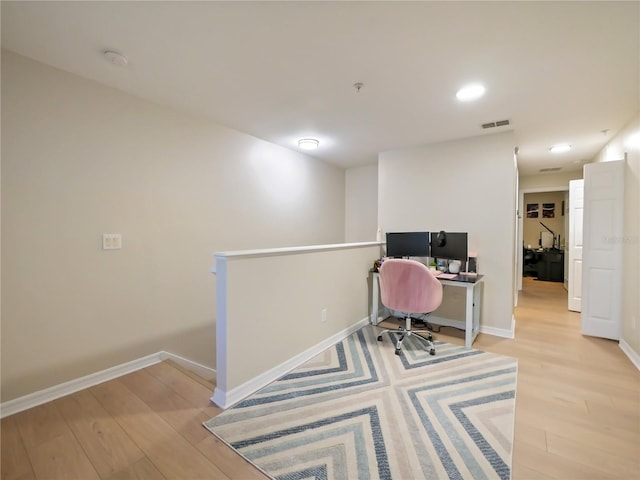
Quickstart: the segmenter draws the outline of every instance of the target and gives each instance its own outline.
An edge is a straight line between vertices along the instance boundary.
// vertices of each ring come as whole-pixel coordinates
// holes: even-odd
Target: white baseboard
[[[512,316],[511,329],[505,329],[487,326],[480,325],[480,330],[479,328],[480,333],[511,339],[515,338],[515,317]]]
[[[221,408],[225,409],[235,404],[304,363],[328,348],[344,339],[353,333],[366,325],[370,324],[370,317],[368,316],[353,325],[339,332],[277,366],[259,375],[237,387],[225,392],[220,388],[216,386],[211,401]]]
[[[640,355],[632,349],[630,345],[623,340],[619,340],[619,346],[635,366],[640,371]]]
[[[160,353],[162,360],[170,360],[184,368],[196,374],[206,380],[215,381],[216,375],[216,370],[206,366],[190,360],[171,353],[164,351]]]
[[[57,399],[76,392],[122,376],[147,367],[168,359],[172,360],[181,366],[207,379],[215,377],[215,370],[204,366],[168,352],[162,351],[128,362],[76,379],[23,396],[0,404],[0,419],[8,416]]]

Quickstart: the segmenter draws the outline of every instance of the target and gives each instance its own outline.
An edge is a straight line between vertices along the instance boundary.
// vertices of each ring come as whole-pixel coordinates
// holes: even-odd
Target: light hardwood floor
[[[579,332],[579,315],[566,310],[566,293],[561,284],[526,279],[516,314],[516,340],[480,335],[474,344],[475,348],[516,357],[519,361],[513,464],[513,479],[640,479],[640,374],[622,352],[616,342],[582,336]],[[209,403],[213,386],[165,362],[3,419],[1,425],[1,479],[150,479],[265,479],[263,475],[203,428],[201,423],[221,411]],[[443,328],[435,338],[463,345],[463,337],[456,330]]]
[[[640,374],[615,341],[583,336],[580,332],[580,314],[567,310],[567,295],[562,283],[542,282],[526,277],[515,314],[516,322],[516,339],[510,340],[481,334],[474,344],[475,348],[518,358],[518,376],[513,463],[513,479],[557,479],[561,480],[604,479],[640,479]]]

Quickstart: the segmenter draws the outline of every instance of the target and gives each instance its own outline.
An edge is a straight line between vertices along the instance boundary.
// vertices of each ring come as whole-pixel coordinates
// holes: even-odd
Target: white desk
[[[481,295],[483,283],[483,275],[467,276],[458,275],[455,279],[438,279],[443,285],[466,289],[466,300],[464,330],[465,330],[465,347],[471,348],[472,344],[479,332],[479,325],[481,305]],[[379,292],[379,272],[373,272],[373,282],[371,318],[371,323],[376,326],[382,319],[378,318]],[[456,326],[457,321],[443,318],[432,314],[430,323],[446,326]]]

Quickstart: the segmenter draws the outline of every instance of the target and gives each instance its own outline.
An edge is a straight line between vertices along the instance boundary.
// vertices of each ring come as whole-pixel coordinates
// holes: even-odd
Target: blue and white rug
[[[423,343],[412,337],[405,340],[401,357],[394,355],[393,332],[380,343],[376,341],[377,329],[368,325],[283,377],[205,423],[205,427],[268,475],[281,480],[308,479],[510,479],[511,473],[517,367],[516,359],[435,341],[437,356],[430,356]]]

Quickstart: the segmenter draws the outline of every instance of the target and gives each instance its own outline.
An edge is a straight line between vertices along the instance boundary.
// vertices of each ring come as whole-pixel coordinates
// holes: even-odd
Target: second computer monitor
[[[466,262],[468,257],[468,234],[465,232],[447,232],[441,231],[439,232],[431,232],[431,257],[439,259],[462,260],[460,261]]]
[[[388,232],[386,235],[386,253],[388,257],[394,257],[398,258],[415,256],[416,257],[428,257],[430,252],[429,245],[429,232]]]

